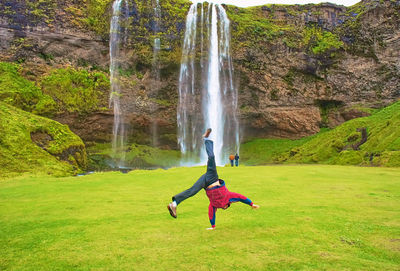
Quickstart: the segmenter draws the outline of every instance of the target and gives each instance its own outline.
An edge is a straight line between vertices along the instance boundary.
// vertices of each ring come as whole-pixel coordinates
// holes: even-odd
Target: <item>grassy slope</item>
[[[71,163],[61,161],[55,157],[71,147],[76,147],[84,150],[84,146],[82,140],[70,131],[68,127],[52,120],[37,116],[1,102],[0,103],[0,177],[10,176],[24,173],[62,175],[70,174],[76,172],[79,165],[84,165],[86,162],[86,154],[84,151],[69,157]],[[31,132],[37,131],[44,132],[52,136],[54,140],[47,146],[48,152],[44,150],[31,141]]]
[[[326,133],[321,134],[297,149],[295,155],[288,158],[288,162],[312,163],[312,162],[332,164],[374,165],[389,166],[400,166],[400,101],[368,117],[355,119],[347,122]],[[343,150],[344,147],[355,142],[359,142],[361,138],[361,134],[355,130],[363,127],[367,128],[368,134],[368,139],[366,143],[361,146],[359,151],[349,150]],[[370,157],[373,153],[373,159],[370,163]],[[350,140],[353,135],[356,139]]]
[[[292,149],[300,146],[313,139],[316,136],[310,136],[298,140],[282,139],[255,139],[247,142],[241,145],[241,153],[240,158],[242,162],[246,165],[258,165],[275,163],[279,163],[279,159],[282,154],[288,152]]]
[[[171,196],[192,184],[204,171],[204,167],[149,171],[135,171],[126,175],[116,172],[95,174],[83,177],[53,178],[21,178],[0,182],[0,268],[7,270],[151,270],[273,270],[397,270],[400,263],[399,225],[400,172],[394,169],[329,166],[276,166],[272,167],[259,167],[219,168],[219,175],[228,181],[228,189],[247,195],[262,207],[258,210],[251,210],[248,206],[237,203],[225,211],[219,210],[217,214],[217,228],[213,233],[204,229],[209,226],[207,212],[208,201],[203,191],[179,206],[177,221],[170,217],[166,208]]]
[[[355,119],[347,122],[339,126],[332,130],[323,132],[308,138],[304,138],[300,140],[261,139],[245,143],[241,149],[242,157],[242,161],[247,164],[286,163],[311,163],[361,165],[400,166],[400,101],[388,107],[381,110],[369,117]],[[355,130],[363,127],[367,128],[368,136],[367,142],[362,145],[359,151],[349,150],[344,147],[361,141],[361,133]],[[371,153],[374,158],[370,161]]]

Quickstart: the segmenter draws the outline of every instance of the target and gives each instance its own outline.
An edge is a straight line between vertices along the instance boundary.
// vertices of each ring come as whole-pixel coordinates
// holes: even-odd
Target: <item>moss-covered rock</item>
[[[4,177],[13,175],[26,173],[31,174],[45,174],[59,176],[69,175],[74,174],[86,169],[87,164],[87,160],[85,147],[81,139],[70,131],[68,127],[52,120],[42,117],[37,116],[14,107],[3,102],[0,102],[0,177]]]

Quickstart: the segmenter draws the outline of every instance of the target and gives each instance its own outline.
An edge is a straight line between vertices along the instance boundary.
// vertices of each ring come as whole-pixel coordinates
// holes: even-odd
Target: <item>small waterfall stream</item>
[[[161,21],[161,8],[159,0],[153,0],[154,18],[154,31],[155,37],[153,43],[153,58],[152,62],[153,90],[156,94],[156,97],[160,87],[160,65],[159,54],[161,47],[161,39],[157,36],[160,31]],[[152,144],[152,146],[157,147],[158,145],[158,127],[156,119],[151,122]],[[154,103],[152,110],[154,112],[154,116],[159,107]]]
[[[115,163],[114,167],[124,167],[125,155],[124,148],[126,135],[120,101],[121,93],[121,86],[119,82],[120,56],[120,42],[126,39],[126,34],[123,33],[121,27],[121,19],[123,19],[122,8],[123,0],[115,0],[113,4],[113,12],[110,27],[109,56],[110,54],[110,80],[111,88],[109,106],[113,108],[114,114],[113,134],[112,143],[113,156]],[[129,8],[127,1],[125,1],[125,9]]]
[[[214,149],[217,165],[225,165],[229,154],[238,152],[239,146],[239,125],[237,115],[237,91],[233,83],[233,67],[230,52],[230,22],[224,8],[219,4],[193,3],[187,15],[179,83],[179,100],[177,112],[178,132],[178,141],[185,160],[185,164],[191,165],[200,162],[204,163],[206,156],[202,148],[201,133],[210,126],[213,130],[211,137],[214,141]],[[200,48],[196,48],[198,36],[200,36]],[[198,10],[201,5],[200,17]],[[207,12],[206,17],[203,12]]]

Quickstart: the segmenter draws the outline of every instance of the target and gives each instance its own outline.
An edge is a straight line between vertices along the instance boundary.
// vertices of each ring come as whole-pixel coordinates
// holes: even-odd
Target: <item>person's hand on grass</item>
[[[260,206],[255,204],[254,203],[251,207],[254,209],[256,209],[260,208]]]

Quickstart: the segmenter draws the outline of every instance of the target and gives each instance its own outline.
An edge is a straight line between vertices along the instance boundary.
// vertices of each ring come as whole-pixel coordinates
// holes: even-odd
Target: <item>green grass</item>
[[[126,174],[117,172],[101,173],[80,177],[55,178],[21,177],[0,182],[0,270],[254,270],[398,270],[400,263],[400,172],[396,169],[331,166],[273,166],[259,167],[219,168],[219,175],[226,180],[229,189],[246,195],[262,207],[253,211],[247,206],[237,202],[227,210],[217,211],[216,230],[212,232],[204,230],[209,226],[207,213],[208,201],[203,191],[178,206],[178,219],[171,218],[166,208],[171,196],[190,186],[204,171],[204,167],[148,171],[136,171]]]

